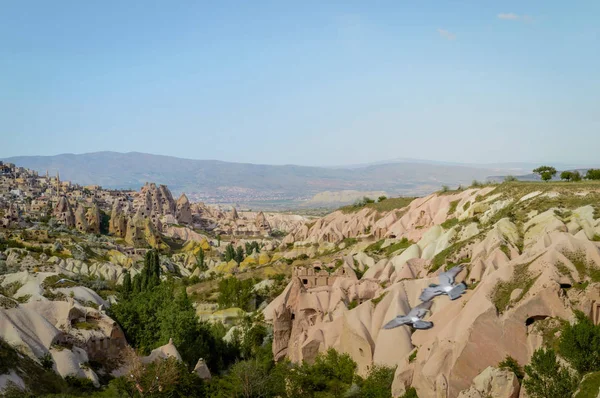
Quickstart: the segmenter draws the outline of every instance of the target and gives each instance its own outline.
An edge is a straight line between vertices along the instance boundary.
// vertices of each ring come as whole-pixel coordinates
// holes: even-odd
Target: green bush
[[[515,359],[510,356],[506,356],[506,358],[498,364],[498,368],[502,369],[506,369],[512,371],[519,380],[523,379],[525,374],[523,369]]]
[[[255,283],[253,279],[240,280],[234,277],[228,277],[219,281],[218,289],[219,295],[217,301],[220,308],[229,308],[233,307],[240,308],[246,311],[253,310],[250,307],[251,302],[255,295],[252,289]]]
[[[54,362],[52,357],[50,353],[46,353],[41,357],[39,359],[41,364],[43,368],[48,370],[53,368]]]
[[[577,322],[572,325],[567,323],[563,329],[559,341],[559,352],[563,358],[569,362],[580,374],[600,370],[600,326],[596,325],[580,311],[576,311]]]
[[[560,398],[571,397],[578,385],[579,378],[571,373],[568,369],[560,365],[552,348],[546,349],[540,348],[534,352],[530,365],[525,365],[525,372],[528,377],[522,381],[528,395],[533,398]]]
[[[395,372],[395,368],[391,367],[376,365],[372,365],[369,370],[367,377],[360,384],[360,398],[391,398],[391,388]]]

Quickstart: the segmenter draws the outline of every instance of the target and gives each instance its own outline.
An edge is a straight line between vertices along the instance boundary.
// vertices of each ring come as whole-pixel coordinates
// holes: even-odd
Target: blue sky
[[[600,2],[596,0],[571,2],[551,0],[531,1],[224,1],[19,1],[0,2],[0,157],[102,151],[136,151],[191,158],[275,164],[330,165],[365,163],[401,157],[467,162],[527,161],[597,163],[600,159]]]

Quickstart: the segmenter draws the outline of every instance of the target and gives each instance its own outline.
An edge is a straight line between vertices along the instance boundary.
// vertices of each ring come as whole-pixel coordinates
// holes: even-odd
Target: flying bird
[[[423,321],[422,319],[426,314],[432,304],[431,300],[422,303],[415,307],[411,309],[407,315],[399,315],[382,327],[385,329],[390,329],[395,328],[399,326],[406,325],[410,325],[416,329],[428,329],[433,327],[433,323],[428,321]]]
[[[449,296],[452,301],[460,297],[467,289],[467,285],[463,282],[459,284],[454,284],[455,276],[462,271],[463,265],[461,264],[450,269],[444,272],[439,275],[440,284],[430,284],[429,287],[425,288],[418,299],[424,302],[430,301],[433,297],[445,294]]]

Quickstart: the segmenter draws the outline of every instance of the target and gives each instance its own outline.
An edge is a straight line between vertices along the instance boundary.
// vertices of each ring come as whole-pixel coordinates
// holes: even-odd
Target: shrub
[[[525,374],[524,373],[523,369],[515,359],[510,356],[506,356],[506,358],[497,365],[501,369],[506,369],[512,371],[519,380],[523,379]]]
[[[49,370],[53,368],[54,362],[50,353],[46,353],[46,354],[39,358],[41,364],[43,368]]]
[[[233,307],[240,308],[244,310],[251,310],[250,305],[254,294],[252,290],[255,282],[252,279],[240,280],[234,277],[229,277],[221,280],[218,286],[219,295],[217,301],[220,308],[229,308]]]
[[[507,175],[506,177],[505,175],[504,182],[508,183],[513,182],[519,181],[518,180],[515,176],[511,175]]]
[[[445,229],[449,229],[453,227],[459,223],[457,222],[459,222],[457,218],[450,218],[441,224],[441,226]]]
[[[376,201],[381,202],[382,202],[387,199],[387,197],[383,195],[377,198],[379,199]]]
[[[568,369],[560,365],[553,349],[546,349],[540,348],[534,352],[531,360],[531,364],[525,366],[525,372],[528,377],[522,381],[528,395],[533,398],[559,398],[570,397],[576,389],[579,381],[577,376],[571,374]]]
[[[416,391],[417,390],[413,387],[411,387],[407,389],[405,393],[401,398],[419,398]]]
[[[391,398],[391,388],[394,377],[395,369],[396,368],[378,365],[374,365],[369,369],[369,373],[362,383],[360,391],[360,398]]]
[[[418,349],[415,349],[409,356],[408,358],[409,362],[410,363],[411,363],[415,360],[418,353]]]
[[[442,185],[441,192],[444,193],[449,192],[450,190],[449,186],[447,185]]]
[[[559,341],[559,351],[562,357],[570,363],[579,373],[583,374],[592,371],[600,370],[600,326],[596,325],[580,311],[576,311],[577,322],[574,325],[566,324],[563,329]]]

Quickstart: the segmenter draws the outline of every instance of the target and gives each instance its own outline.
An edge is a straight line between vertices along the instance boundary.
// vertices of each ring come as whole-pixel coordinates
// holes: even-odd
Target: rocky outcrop
[[[295,274],[294,281],[264,311],[265,318],[274,324],[273,352],[277,360],[286,357],[293,361],[312,360],[316,354],[332,347],[348,354],[357,362],[360,374],[374,363],[397,367],[392,390],[395,396],[402,395],[410,385],[415,387],[419,396],[444,397],[516,397],[519,393],[518,383],[511,373],[493,368],[509,354],[521,364],[528,363],[533,352],[542,345],[547,323],[573,319],[573,308],[590,315],[595,323],[600,322],[597,286],[591,283],[583,292],[565,288],[591,279],[583,268],[600,267],[600,248],[594,240],[600,224],[592,205],[571,209],[545,207],[542,212],[532,211],[529,202],[534,196],[521,199],[494,192],[492,187],[416,199],[405,209],[375,215],[367,208],[351,214],[337,212],[295,230],[283,240],[300,248],[310,243],[338,242],[350,236],[386,238],[377,243],[383,248],[393,245],[401,238],[411,239],[414,243],[391,254],[372,256],[362,253],[354,254],[350,260],[343,258],[342,267],[362,269],[362,279],[339,275],[330,286],[327,272],[323,273],[323,264],[313,263],[314,273]],[[406,326],[382,331],[381,326],[398,314],[404,314],[419,303],[418,297],[423,288],[437,281],[437,274],[450,262],[464,262],[466,267],[457,280],[469,282],[471,288],[460,299],[452,301],[445,297],[435,298],[427,320],[434,323],[433,329],[412,331]],[[360,244],[353,247],[351,254],[361,250]]]
[[[86,215],[86,219],[88,226],[88,232],[96,234],[100,234],[101,215],[97,204],[94,202],[91,207],[87,209]]]
[[[75,225],[76,229],[80,232],[84,232],[84,233],[88,231],[88,224],[86,218],[86,211],[84,207],[80,204],[79,203],[74,214],[75,218]]]
[[[125,237],[125,241],[129,244],[135,247],[166,248],[166,246],[162,240],[161,236],[154,225],[151,220],[139,215],[137,215],[129,219]]]
[[[64,225],[69,228],[73,228],[75,225],[75,216],[72,210],[71,206],[69,202],[65,196],[61,196],[58,201],[58,202],[53,211],[53,217],[60,223]]]
[[[127,228],[127,223],[128,219],[127,215],[128,211],[128,203],[123,200],[118,200],[113,203],[111,214],[111,217],[109,223],[109,233],[115,236],[123,238],[126,236]]]
[[[204,358],[200,358],[197,363],[194,369],[194,373],[203,380],[210,380],[212,376],[211,375],[210,371],[206,363],[203,359]]]
[[[0,227],[15,227],[19,225],[22,221],[20,210],[16,203],[11,203],[8,208],[6,212],[0,221]]]
[[[473,384],[470,388],[459,393],[458,398],[519,398],[520,385],[518,379],[512,371],[505,369],[498,369],[494,367],[488,367],[473,380]]]
[[[266,231],[270,232],[271,230],[270,224],[268,222],[263,212],[259,212],[256,216],[254,223],[256,227],[260,230]]]
[[[190,203],[186,195],[183,193],[177,201],[176,208],[176,218],[179,223],[184,224],[192,224],[192,215],[191,210]]]

